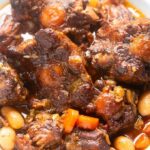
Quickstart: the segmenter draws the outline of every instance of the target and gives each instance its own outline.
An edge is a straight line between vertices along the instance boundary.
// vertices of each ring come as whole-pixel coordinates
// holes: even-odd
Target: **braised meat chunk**
[[[120,86],[117,86],[115,82],[111,80],[104,80],[100,82],[103,82],[102,92],[99,94],[94,102],[95,106],[96,106],[95,110],[97,115],[100,117],[102,117],[105,121],[108,128],[108,132],[110,135],[115,134],[119,131],[121,131],[128,128],[133,127],[137,117],[137,112],[136,107],[137,99],[138,99],[136,94],[134,91],[124,88]]]
[[[59,0],[55,1],[51,0],[21,0],[17,1],[15,0],[11,0],[12,10],[13,15],[15,20],[21,22],[24,26],[27,32],[33,31],[37,31],[37,29],[42,28],[46,28],[50,27],[62,31],[68,35],[73,41],[80,45],[81,44],[85,42],[91,42],[92,35],[91,35],[90,31],[97,30],[100,25],[100,21],[101,15],[93,8],[87,5],[87,4],[89,4],[82,0],[65,0],[67,1]]]
[[[19,134],[16,136],[15,149],[20,150],[28,150],[26,149],[30,150],[34,150],[38,149],[36,148],[32,145],[32,141],[28,135],[20,134]]]
[[[38,29],[39,27],[38,23],[38,19],[39,9],[42,9],[42,7],[45,3],[44,4],[44,0],[37,1],[35,0],[27,1],[29,0],[20,0],[18,1],[14,0],[10,0],[10,1],[12,8],[12,14],[14,18],[15,21],[19,21],[20,23],[24,25],[24,29],[28,31],[34,31]],[[33,24],[36,23],[37,25]]]
[[[23,87],[23,84],[19,78],[18,74],[16,72],[7,62],[7,61],[6,57],[1,54],[0,55],[0,103],[1,107],[3,105],[10,104],[8,105],[18,104],[22,102],[26,99],[27,94],[27,90]]]
[[[88,131],[79,129],[75,129],[72,133],[66,136],[65,141],[66,150],[78,150],[76,149],[85,150],[109,150],[110,148],[110,147],[106,140],[106,136],[107,136],[105,132],[99,129],[97,129],[93,131]]]
[[[150,81],[150,77],[149,66],[150,68],[149,59],[149,38],[149,33],[150,21],[147,19],[138,19],[140,20],[133,21],[119,27],[120,28],[116,27],[110,25],[106,23],[102,28],[100,28],[97,34],[97,38],[90,47],[87,51],[86,54],[87,58],[92,66],[94,68],[98,71],[96,72],[102,72],[106,75],[110,76],[110,77],[123,82],[137,84],[142,84]]]
[[[84,60],[81,54],[80,53],[80,49],[79,49],[63,34],[59,32],[47,29],[46,30],[42,30],[37,33],[35,37],[37,41],[42,49],[40,50],[41,56],[41,60],[40,65],[37,70],[36,75],[37,80],[39,83],[40,89],[39,96],[43,98],[47,95],[52,101],[56,108],[59,107],[60,112],[63,108],[63,104],[68,105],[68,104],[73,106],[72,107],[84,108],[91,100],[93,96],[93,86],[90,77],[87,73],[84,66]],[[62,104],[60,107],[60,103]],[[43,65],[41,65],[42,62]]]
[[[0,47],[6,47],[10,45],[16,45],[21,42],[22,39],[19,33],[20,33],[21,29],[21,27],[20,23],[14,21],[14,20],[11,15],[7,15],[3,21],[3,22],[0,27]]]
[[[13,63],[17,70],[21,71],[22,77],[25,77],[24,81],[30,81],[26,84],[32,83],[28,85],[33,85],[33,87],[29,86],[29,88],[37,99],[50,99],[51,105],[55,108],[57,112],[61,112],[70,106],[75,108],[84,109],[88,103],[92,100],[93,96],[93,85],[89,75],[86,71],[85,67],[85,63],[84,59],[80,53],[80,49],[67,38],[63,33],[49,29],[45,29],[41,30],[35,34],[35,40],[29,41],[25,43],[21,43],[19,46],[11,51],[17,53],[13,58],[15,58],[14,63]],[[18,59],[19,63],[16,62]]]
[[[27,131],[32,141],[32,144],[38,147],[43,148],[47,148],[54,149],[60,146],[61,146],[62,142],[62,135],[63,127],[59,121],[59,115],[55,114],[54,115],[50,115],[44,112],[39,114],[38,113],[35,117],[35,121],[34,119],[29,125],[29,127]]]
[[[121,24],[122,25],[135,19],[134,15],[132,14],[128,8],[124,5],[125,1],[126,0],[102,0],[101,3],[100,11],[102,15],[104,23],[105,22],[107,22],[113,26],[119,25],[118,28]]]
[[[57,114],[50,114],[46,112],[40,112],[36,114],[35,114],[33,118],[30,122],[28,122],[26,126],[26,130],[24,134],[19,134],[17,135],[16,146],[17,150],[22,150],[27,149],[27,148],[32,150],[39,149],[58,149],[62,147],[63,138],[62,140],[63,132],[63,127],[60,121],[60,116]]]
[[[130,52],[137,57],[138,57],[143,61],[147,63],[148,66],[150,62],[150,48],[149,50],[150,44],[150,31],[149,33],[150,25],[150,20],[148,19],[138,19],[140,20],[135,20],[133,23],[133,27],[130,28],[128,25],[128,29],[127,29],[129,33],[133,34],[133,38],[131,39],[130,48]],[[135,32],[136,28],[142,28],[140,29]],[[134,32],[136,33],[131,33]]]

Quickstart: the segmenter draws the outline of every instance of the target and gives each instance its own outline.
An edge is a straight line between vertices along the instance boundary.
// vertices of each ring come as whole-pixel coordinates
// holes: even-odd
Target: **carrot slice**
[[[89,0],[89,6],[93,7],[97,7],[99,3],[99,0]]]
[[[68,109],[65,113],[63,117],[64,117],[63,120],[64,129],[65,133],[69,133],[72,132],[73,129],[77,121],[79,116],[79,112],[76,110],[72,109]]]
[[[81,115],[80,115],[77,122],[77,126],[80,128],[92,130],[96,129],[99,123],[99,119],[97,118],[87,116]]]

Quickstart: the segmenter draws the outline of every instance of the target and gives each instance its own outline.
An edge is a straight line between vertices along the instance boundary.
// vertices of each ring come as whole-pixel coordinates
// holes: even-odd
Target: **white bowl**
[[[145,15],[145,16],[150,18],[150,0],[129,0],[132,4],[142,11]]]

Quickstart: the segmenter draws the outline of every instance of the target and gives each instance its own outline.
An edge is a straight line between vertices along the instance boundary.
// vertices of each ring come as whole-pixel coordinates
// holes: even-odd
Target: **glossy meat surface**
[[[4,19],[3,22],[0,27],[0,48],[3,49],[1,48],[6,47],[10,45],[16,45],[22,41],[22,39],[20,35],[21,27],[20,23],[19,22],[15,22],[12,16],[11,15],[7,15]]]
[[[35,40],[29,41],[25,43],[21,43],[16,49],[11,51],[16,53],[15,57],[14,66],[19,70],[20,70],[24,80],[28,82],[27,84],[31,84],[30,85],[29,89],[33,91],[35,97],[39,99],[48,99],[57,111],[61,112],[70,106],[77,108],[84,109],[88,103],[92,100],[93,96],[93,85],[90,77],[86,71],[84,59],[81,54],[79,48],[66,37],[63,33],[49,29],[44,29],[46,30],[41,30],[35,34]],[[20,66],[16,66],[20,63],[15,63],[17,58],[21,64]]]
[[[94,8],[87,6],[87,2],[80,0],[74,1],[76,0],[68,0],[64,1],[60,0],[55,1],[49,0],[40,0],[42,1],[34,0],[18,0],[20,1],[11,0],[12,10],[13,16],[15,20],[21,22],[24,26],[27,32],[33,31],[37,31],[37,29],[50,27],[62,31],[67,35],[76,43],[80,45],[80,44],[88,42],[91,42],[92,38],[92,33],[89,33],[92,31],[97,29],[100,25],[100,20],[101,16]]]
[[[101,90],[102,90],[95,100],[94,105],[95,103],[95,108],[96,114],[100,117],[102,117],[105,121],[108,129],[108,133],[111,135],[123,130],[126,129],[133,127],[137,117],[137,112],[136,108],[137,96],[135,92],[129,89],[124,88],[121,86],[116,85],[116,84],[114,81],[110,80],[106,80],[102,81],[98,81],[100,82],[98,83],[103,82],[103,86]]]
[[[83,150],[109,150],[110,148],[109,144],[106,141],[105,132],[99,129],[97,129],[93,131],[88,131],[77,129],[75,131],[70,134],[71,135],[66,136],[66,150],[74,150],[78,149]]]
[[[12,15],[7,15],[0,27],[0,128],[0,148],[20,150],[110,150],[119,149],[114,142],[118,136],[127,135],[126,132],[130,130],[141,132],[145,117],[140,116],[149,114],[147,102],[148,96],[141,96],[144,91],[149,91],[150,75],[150,19],[138,18],[128,7],[125,0],[10,0],[12,11]],[[133,148],[137,143],[133,142],[134,136],[129,139]],[[149,125],[146,131],[149,135]],[[141,98],[144,103],[141,105]],[[142,109],[145,113],[140,113]],[[145,109],[140,108],[145,106]],[[149,143],[149,136],[147,138]]]
[[[134,16],[124,4],[125,1],[124,0],[120,1],[122,0],[102,0],[101,3],[101,8],[99,9],[102,15],[103,19],[103,21],[105,21],[109,23],[114,26],[118,25],[120,25],[118,26],[123,25],[128,22],[133,20],[134,19],[136,18]]]
[[[123,82],[136,84],[140,84],[145,83],[150,81],[150,77],[149,66],[150,68],[149,60],[150,60],[149,56],[149,52],[150,52],[148,47],[149,43],[149,33],[150,21],[147,19],[138,19],[140,20],[133,21],[124,25],[123,25],[119,28],[107,23],[101,28],[99,30],[97,34],[97,38],[86,52],[86,55],[90,62],[93,68],[94,68],[98,71],[103,72],[110,77]]]
[[[17,149],[22,150],[23,148],[23,150],[27,148],[32,150],[41,149],[56,149],[60,147],[61,149],[62,145],[61,147],[63,141],[62,137],[63,133],[63,127],[60,121],[60,118],[58,114],[53,114],[53,115],[46,112],[40,112],[35,115],[34,116],[31,121],[26,124],[26,132],[23,134],[19,134],[17,135],[16,146]]]
[[[26,99],[27,94],[27,90],[24,88],[23,84],[20,79],[18,75],[14,69],[7,63],[7,61],[6,57],[1,54],[0,55],[0,104],[1,106],[11,104],[18,104],[22,102]]]
[[[41,149],[45,148],[49,148],[54,149],[60,146],[62,142],[62,133],[63,129],[59,121],[59,116],[55,115],[50,116],[50,115],[45,113],[41,113],[36,115],[35,122],[34,120],[29,124],[29,128],[28,128],[27,132],[29,135],[32,141],[32,143],[36,143],[34,144]],[[57,118],[58,117],[58,120]]]
[[[26,132],[23,134],[18,134],[17,137],[16,144],[16,148],[19,150],[24,150],[27,148],[32,150],[41,149],[49,149],[56,150],[54,149],[69,150],[74,150],[78,149],[85,150],[98,150],[102,149],[105,150],[109,150],[110,148],[109,144],[109,139],[106,131],[99,128],[92,131],[85,130],[77,128],[73,130],[73,132],[69,134],[65,135],[63,135],[63,124],[61,123],[61,119],[59,115],[58,114],[54,114],[52,115],[47,112],[43,112],[41,111],[34,116],[31,121],[27,123]]]

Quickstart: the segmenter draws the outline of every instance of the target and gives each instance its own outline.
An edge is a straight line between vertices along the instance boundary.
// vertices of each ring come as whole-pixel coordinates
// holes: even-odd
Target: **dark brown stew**
[[[9,150],[111,150],[150,150],[150,44],[150,19],[146,18],[140,11],[125,0],[10,0],[12,14],[6,16],[0,28],[0,149]]]

